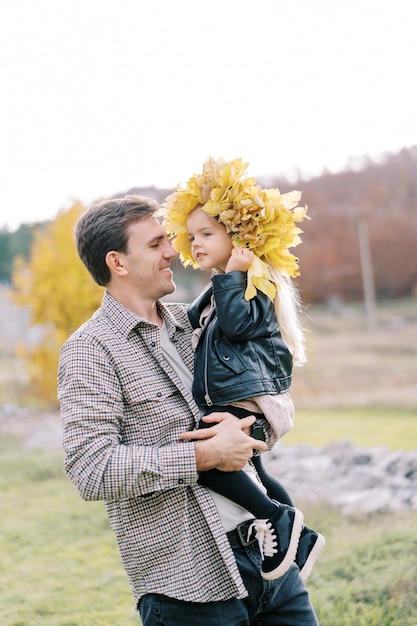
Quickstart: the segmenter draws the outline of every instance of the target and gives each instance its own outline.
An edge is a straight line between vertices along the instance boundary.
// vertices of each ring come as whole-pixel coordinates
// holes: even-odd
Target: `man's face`
[[[145,299],[154,301],[175,291],[175,286],[170,265],[171,259],[179,256],[170,243],[165,232],[155,217],[148,217],[130,225],[128,229],[128,243],[127,252],[124,256],[126,268],[128,269],[130,286],[137,291]]]

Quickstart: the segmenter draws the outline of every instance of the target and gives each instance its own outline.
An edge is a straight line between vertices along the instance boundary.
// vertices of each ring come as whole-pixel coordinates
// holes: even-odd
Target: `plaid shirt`
[[[104,500],[110,523],[116,535],[121,556],[136,602],[146,593],[158,593],[182,600],[200,602],[223,600],[247,595],[216,507],[209,493],[198,484],[193,442],[178,442],[180,433],[194,428],[199,418],[197,406],[182,382],[163,357],[160,346],[159,329],[127,309],[106,292],[100,310],[72,335],[62,348],[58,376],[58,389],[64,433],[65,471],[85,500]],[[170,335],[186,365],[192,370],[193,356],[190,339],[192,331],[186,313],[186,305],[157,303]]]

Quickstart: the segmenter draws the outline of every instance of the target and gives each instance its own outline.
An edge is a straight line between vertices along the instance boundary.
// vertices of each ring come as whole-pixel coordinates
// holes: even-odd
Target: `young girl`
[[[297,273],[297,261],[287,250],[300,241],[295,223],[305,217],[306,208],[296,207],[300,195],[297,191],[282,197],[277,190],[263,190],[251,179],[242,177],[245,168],[240,159],[228,163],[210,159],[204,166],[203,174],[190,179],[186,189],[179,188],[167,199],[164,225],[183,261],[214,272],[210,285],[189,308],[189,318],[194,330],[195,367],[193,393],[196,402],[204,415],[216,411],[228,411],[240,418],[250,414],[257,417],[255,432],[259,433],[259,425],[266,419],[277,440],[292,428],[294,409],[289,393],[293,363],[302,364],[305,360],[302,328],[299,322],[297,293],[287,277]],[[256,533],[263,556],[262,574],[265,579],[273,579],[283,575],[295,560],[305,581],[324,543],[325,538],[303,525],[303,514],[295,508],[286,489],[263,469],[260,456],[254,455],[252,461],[264,487],[255,483],[244,471],[227,473],[215,470],[200,473],[199,482],[250,511],[256,518],[251,528]],[[200,429],[209,426],[201,420]],[[284,334],[291,352],[282,338]]]

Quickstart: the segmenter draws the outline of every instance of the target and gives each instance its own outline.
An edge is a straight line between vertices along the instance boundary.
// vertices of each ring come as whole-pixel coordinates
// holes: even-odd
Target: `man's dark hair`
[[[75,226],[75,241],[79,256],[96,283],[105,287],[110,281],[111,275],[105,260],[108,251],[127,252],[128,234],[128,227],[133,223],[152,216],[160,207],[154,199],[133,195],[101,201],[93,205],[80,217]]]

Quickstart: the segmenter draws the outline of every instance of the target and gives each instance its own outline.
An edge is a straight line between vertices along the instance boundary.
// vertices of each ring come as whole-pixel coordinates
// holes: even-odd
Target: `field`
[[[4,626],[128,626],[140,623],[133,607],[132,597],[120,563],[113,534],[110,529],[101,502],[83,502],[63,474],[61,451],[54,449],[31,449],[23,446],[18,437],[7,434],[0,439],[0,484],[2,503],[0,585],[0,623]],[[417,511],[370,517],[342,518],[337,510],[319,506],[304,510],[312,527],[320,528],[326,537],[327,544],[309,580],[309,589],[322,626],[416,626],[417,604]]]
[[[362,307],[358,305],[340,306],[333,311],[327,307],[312,307],[306,309],[308,364],[302,368],[295,369],[292,392],[297,408],[361,407],[404,408],[413,409],[417,413],[417,298],[393,302],[379,302],[377,310],[375,328],[370,330]]]
[[[15,420],[4,415],[0,418],[0,490],[2,518],[0,536],[0,625],[5,626],[128,626],[140,623],[132,604],[132,597],[120,563],[116,545],[101,503],[87,503],[81,500],[63,473],[56,414],[39,417],[26,408],[24,415]],[[335,314],[319,308],[309,310],[311,332],[309,336],[310,363],[296,372],[293,393],[297,410],[296,425],[286,438],[286,444],[307,441],[318,446],[332,440],[350,438],[362,445],[384,444],[393,449],[417,449],[417,308],[414,300],[379,307],[377,332],[370,333],[360,307],[344,307]],[[417,626],[417,511],[352,518],[341,517],[338,511],[320,504],[302,507],[311,527],[321,528],[326,537],[327,545],[309,580],[308,586],[322,626]],[[20,404],[26,382],[20,366],[3,353],[0,368],[4,402]]]

